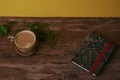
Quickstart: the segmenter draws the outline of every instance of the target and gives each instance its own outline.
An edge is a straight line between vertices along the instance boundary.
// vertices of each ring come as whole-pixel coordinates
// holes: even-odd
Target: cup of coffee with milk
[[[32,31],[28,30],[24,30],[19,32],[15,35],[14,40],[15,48],[18,53],[23,56],[27,56],[32,54],[35,53],[36,49],[36,42],[37,44],[36,36]]]

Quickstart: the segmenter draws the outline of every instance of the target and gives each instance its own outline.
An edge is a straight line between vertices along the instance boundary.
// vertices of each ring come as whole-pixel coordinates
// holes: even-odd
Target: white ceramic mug
[[[18,32],[14,38],[14,41],[15,47],[18,53],[23,56],[27,56],[32,54],[35,53],[36,48],[35,50],[36,47],[36,43],[37,41],[36,40],[36,36],[32,31],[28,30],[25,30]]]

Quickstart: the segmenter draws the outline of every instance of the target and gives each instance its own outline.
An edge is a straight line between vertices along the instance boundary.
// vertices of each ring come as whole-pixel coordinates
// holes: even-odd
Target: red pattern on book
[[[107,51],[111,45],[110,43],[106,43],[105,46],[101,52],[98,56],[97,59],[96,59],[94,64],[90,67],[89,72],[90,73],[92,74],[102,59]]]

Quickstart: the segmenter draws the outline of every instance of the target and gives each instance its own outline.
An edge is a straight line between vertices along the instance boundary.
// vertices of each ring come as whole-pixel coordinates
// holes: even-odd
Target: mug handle
[[[11,35],[8,35],[8,40],[9,38],[11,42],[13,42],[15,37]]]

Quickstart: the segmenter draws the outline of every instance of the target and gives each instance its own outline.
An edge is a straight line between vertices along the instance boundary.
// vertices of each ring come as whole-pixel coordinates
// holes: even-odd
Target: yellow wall
[[[0,16],[20,16],[24,17],[22,16],[29,17],[120,17],[120,0],[0,0]]]

